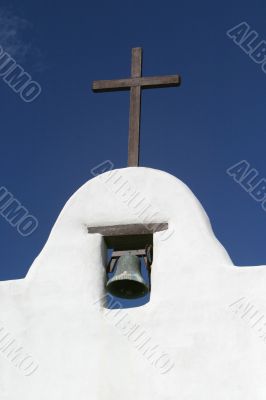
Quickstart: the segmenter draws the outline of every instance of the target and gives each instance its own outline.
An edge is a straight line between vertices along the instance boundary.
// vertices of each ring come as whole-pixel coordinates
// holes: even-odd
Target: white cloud
[[[30,26],[29,22],[0,8],[0,44],[5,51],[18,60],[22,60],[29,52],[31,48],[31,44],[24,41],[22,35],[23,31]]]

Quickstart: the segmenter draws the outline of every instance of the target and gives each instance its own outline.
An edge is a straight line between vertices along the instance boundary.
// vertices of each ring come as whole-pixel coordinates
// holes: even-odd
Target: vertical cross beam
[[[128,166],[139,166],[139,142],[140,138],[141,102],[141,85],[130,87],[130,105],[129,128],[128,156]],[[132,53],[131,78],[140,78],[142,74],[142,48],[133,48]]]

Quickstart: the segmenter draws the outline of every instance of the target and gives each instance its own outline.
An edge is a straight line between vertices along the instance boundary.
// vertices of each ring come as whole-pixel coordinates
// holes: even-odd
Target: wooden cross
[[[179,86],[180,82],[180,75],[146,77],[142,77],[142,48],[133,48],[132,51],[131,78],[112,80],[101,80],[93,81],[92,90],[96,92],[118,91],[123,90],[130,90],[130,105],[129,128],[128,157],[128,166],[139,166],[139,144],[140,128],[141,106],[141,93],[142,89]]]

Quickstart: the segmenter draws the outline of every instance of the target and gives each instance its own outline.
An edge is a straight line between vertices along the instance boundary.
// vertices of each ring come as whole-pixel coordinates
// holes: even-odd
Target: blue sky
[[[1,113],[0,186],[5,186],[38,220],[39,226],[31,236],[23,237],[4,218],[0,218],[1,250],[0,280],[13,279],[24,277],[34,259],[41,250],[60,211],[72,193],[91,177],[90,169],[109,158],[118,169],[127,165],[127,155],[129,92],[94,94],[89,90],[93,79],[112,79],[130,76],[130,48],[139,46],[144,48],[143,75],[181,74],[183,84],[178,88],[144,91],[142,107],[141,152],[140,165],[164,170],[178,177],[189,186],[201,202],[210,218],[216,235],[237,265],[249,265],[266,264],[265,238],[266,234],[266,211],[245,190],[226,173],[226,169],[243,159],[258,171],[260,178],[266,178],[265,150],[266,136],[265,102],[266,98],[266,72],[226,34],[227,30],[244,21],[257,33],[260,40],[266,40],[266,4],[262,1],[245,2],[179,1],[136,1],[132,3],[124,1],[108,1],[44,2],[3,0],[0,9],[0,44],[33,79],[41,85],[42,92],[33,102],[27,103],[0,78]]]

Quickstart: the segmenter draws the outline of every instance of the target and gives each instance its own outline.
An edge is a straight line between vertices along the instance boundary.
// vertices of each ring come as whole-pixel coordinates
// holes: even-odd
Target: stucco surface
[[[235,305],[248,301],[262,314],[266,310],[265,267],[239,268],[234,266],[226,251],[214,236],[207,215],[191,191],[179,180],[164,172],[146,168],[125,168],[95,177],[79,189],[66,204],[57,221],[44,248],[32,265],[26,278],[18,281],[0,282],[0,400],[17,400],[129,400],[201,400],[266,400],[266,345],[264,339],[246,320]],[[88,234],[86,227],[147,222],[169,222],[168,231],[154,234],[154,260],[152,268],[152,288],[150,302],[141,307],[121,310],[108,310],[104,308],[106,250],[102,237],[98,234]],[[4,337],[3,332],[8,332],[15,345],[21,345],[24,353],[31,356],[32,366],[15,357],[15,351]],[[136,202],[142,199],[143,208]],[[133,192],[140,193],[133,200]]]

